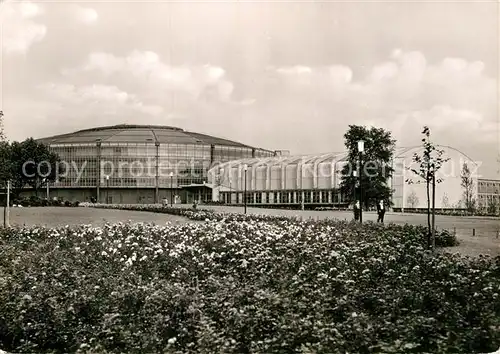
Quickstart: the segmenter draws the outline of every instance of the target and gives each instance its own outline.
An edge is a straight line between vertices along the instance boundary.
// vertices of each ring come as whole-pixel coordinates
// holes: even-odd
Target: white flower
[[[174,344],[176,341],[176,337],[175,337],[168,339],[168,344]]]

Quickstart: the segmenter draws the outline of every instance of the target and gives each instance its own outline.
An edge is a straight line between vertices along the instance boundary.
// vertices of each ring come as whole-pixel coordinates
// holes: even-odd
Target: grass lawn
[[[131,221],[132,222],[141,222],[154,223],[158,225],[163,225],[168,222],[174,223],[184,223],[189,220],[183,217],[165,214],[149,213],[135,211],[109,210],[79,207],[69,208],[71,207],[29,207],[25,208],[10,208],[10,224],[13,226],[17,225],[57,227],[66,225],[73,226],[84,224],[90,224],[94,226],[101,226],[107,223],[114,223]]]

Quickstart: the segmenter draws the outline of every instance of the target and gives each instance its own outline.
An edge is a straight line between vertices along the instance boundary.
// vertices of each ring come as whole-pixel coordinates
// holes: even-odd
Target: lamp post
[[[173,205],[173,172],[170,172],[169,177],[170,175],[170,202],[172,208]]]
[[[362,217],[363,207],[363,199],[362,178],[363,167],[362,162],[362,155],[364,151],[364,141],[359,139],[358,144],[359,164],[359,173],[358,171],[359,179],[359,190],[360,196],[359,194],[360,206],[359,215],[361,224],[363,221]]]
[[[248,213],[247,212],[247,177],[247,173],[248,167],[245,163],[244,168],[244,193],[243,197],[244,201],[244,214]]]
[[[104,204],[108,204],[109,198],[109,175],[106,175],[106,203]]]

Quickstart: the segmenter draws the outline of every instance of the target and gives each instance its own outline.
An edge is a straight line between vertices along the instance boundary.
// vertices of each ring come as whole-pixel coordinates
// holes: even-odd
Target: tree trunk
[[[468,185],[466,185],[465,200],[466,215],[470,214],[469,213],[469,200]]]
[[[432,185],[432,220],[431,247],[434,251],[435,247],[435,191],[436,187],[435,178],[435,170],[433,174]]]
[[[430,249],[431,245],[431,222],[430,203],[430,182],[428,177],[426,182],[427,202],[427,212],[428,230],[427,241],[427,245]]]

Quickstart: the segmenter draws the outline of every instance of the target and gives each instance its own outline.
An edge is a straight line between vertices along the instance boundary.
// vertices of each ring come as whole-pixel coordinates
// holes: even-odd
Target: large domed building
[[[278,152],[254,147],[237,142],[208,135],[185,131],[177,127],[146,125],[127,125],[123,124],[82,130],[71,133],[42,138],[37,140],[48,145],[50,149],[59,155],[65,167],[65,172],[56,182],[50,185],[50,197],[59,197],[69,200],[88,201],[92,200],[111,203],[157,203],[165,199],[189,204],[195,200],[212,200],[212,190],[207,183],[207,171],[216,164],[246,158],[264,158],[275,156]]]

